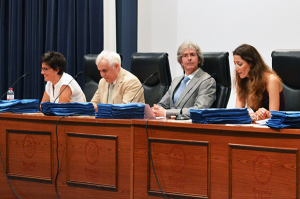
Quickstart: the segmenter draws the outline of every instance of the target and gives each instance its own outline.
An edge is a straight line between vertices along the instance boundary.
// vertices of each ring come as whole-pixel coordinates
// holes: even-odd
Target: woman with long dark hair
[[[260,120],[265,119],[270,117],[270,111],[284,111],[285,102],[282,83],[280,79],[275,72],[268,67],[257,50],[252,46],[247,44],[243,44],[235,49],[233,53],[236,75],[234,84],[235,84],[237,91],[236,104],[236,108],[242,108],[247,107],[253,110],[254,112],[250,114],[253,120]]]

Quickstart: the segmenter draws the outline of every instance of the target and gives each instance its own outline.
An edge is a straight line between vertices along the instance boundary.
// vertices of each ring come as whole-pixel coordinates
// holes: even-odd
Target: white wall
[[[181,68],[176,61],[176,54],[178,46],[185,40],[189,40],[198,43],[203,52],[210,52],[225,51],[230,52],[231,77],[234,78],[234,68],[232,56],[232,51],[241,44],[247,43],[257,48],[268,65],[271,66],[271,51],[278,49],[300,49],[300,1],[298,0],[227,0],[138,0],[138,52],[168,52],[172,76],[173,78],[182,74]],[[235,89],[233,89],[227,108],[233,108],[235,105]]]
[[[103,8],[104,12],[103,16],[104,20],[103,21],[104,37],[103,42],[104,40],[103,48],[104,50],[108,50],[116,52],[116,13],[115,6],[116,8],[115,1],[108,0],[104,0],[103,3]]]

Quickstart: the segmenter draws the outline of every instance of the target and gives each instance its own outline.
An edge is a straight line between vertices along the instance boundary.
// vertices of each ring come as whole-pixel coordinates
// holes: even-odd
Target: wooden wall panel
[[[297,179],[298,173],[297,171],[298,149],[288,148],[279,148],[258,146],[240,145],[229,144],[229,156],[230,166],[229,170],[230,188],[229,193],[231,198],[235,199],[244,198],[281,198],[290,199],[297,198]]]
[[[52,167],[51,155],[52,157],[51,133],[49,132],[21,131],[7,130],[6,151],[6,164],[7,172],[8,176],[29,179],[49,181],[52,181]]]
[[[196,198],[201,197],[207,197],[209,177],[208,173],[209,167],[208,142],[200,142],[184,140],[150,139],[150,143],[154,166],[161,186],[162,190],[170,195],[179,196],[192,196]],[[161,193],[155,175],[152,165],[151,159],[149,157],[148,167],[150,170],[148,177],[148,193]]]
[[[59,173],[59,181],[62,183],[59,188],[59,193],[62,198],[101,198],[105,199],[116,198],[125,199],[130,198],[132,167],[132,150],[131,145],[132,141],[131,120],[109,120],[91,119],[85,120],[81,118],[68,118],[63,122],[64,132],[59,135],[59,142],[63,145],[59,148],[61,156],[60,156],[62,167]]]
[[[67,162],[66,160],[67,168],[67,183],[87,185],[88,186],[104,187],[113,189],[117,189],[117,136],[91,135],[72,133],[67,133]]]
[[[0,198],[11,199],[17,198],[10,185],[11,184],[20,198],[55,198],[56,196],[54,189],[54,175],[55,167],[53,167],[55,161],[54,158],[55,154],[53,142],[53,133],[55,133],[55,127],[56,121],[54,121],[49,118],[22,114],[0,114],[0,142],[3,144],[1,148],[1,153],[4,161],[5,167],[10,182],[10,184],[4,174],[4,170],[1,163],[0,170],[2,171],[0,175],[0,189],[1,191]]]

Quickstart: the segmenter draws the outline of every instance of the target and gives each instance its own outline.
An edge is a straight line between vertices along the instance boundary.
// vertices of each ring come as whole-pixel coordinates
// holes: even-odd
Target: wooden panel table
[[[131,120],[104,120],[82,117],[71,117],[65,118],[49,116],[35,115],[9,114],[0,114],[0,150],[4,160],[7,174],[15,190],[21,198],[57,198],[54,183],[57,170],[57,154],[59,158],[59,172],[57,180],[57,190],[60,198],[122,198],[127,199],[131,197],[132,181],[132,141]],[[17,198],[10,187],[1,164],[0,169],[0,198]],[[56,152],[57,140],[58,142],[58,153]]]
[[[219,199],[230,198],[239,199],[243,198],[264,199],[279,198],[292,199],[299,198],[299,162],[300,130],[276,130],[265,128],[218,125],[210,125],[148,120],[146,132],[146,120],[133,120],[134,132],[134,198],[153,198],[162,197],[161,188],[169,198],[206,198]],[[155,173],[153,167],[148,148],[148,142],[150,147]],[[158,185],[159,181],[161,190]]]
[[[137,199],[158,198],[164,198],[160,190],[161,188],[169,198],[252,198],[256,199],[277,198],[299,198],[299,162],[300,130],[275,130],[267,128],[260,128],[236,126],[194,124],[181,122],[158,120],[108,120],[80,117],[72,117],[64,118],[57,124],[60,117],[50,117],[38,115],[6,114],[0,114],[0,150],[3,157],[8,177],[16,191],[22,198],[57,198],[54,184],[57,168],[56,142],[58,141],[59,173],[57,180],[57,190],[60,198],[133,198]],[[9,185],[1,164],[0,169],[0,198],[17,198]],[[153,169],[148,147],[150,147],[155,170]]]

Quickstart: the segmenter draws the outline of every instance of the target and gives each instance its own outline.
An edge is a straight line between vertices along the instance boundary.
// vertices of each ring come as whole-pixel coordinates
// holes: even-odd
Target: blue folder
[[[57,103],[43,102],[45,103],[41,103],[41,105],[42,113],[45,115],[50,115],[54,116],[54,115],[58,116],[73,115],[85,115],[92,116],[95,114],[95,110],[93,104],[91,103],[84,102],[80,103],[76,102],[70,103]]]
[[[21,99],[23,100],[17,99],[13,99],[15,100],[0,100],[0,112],[4,112],[21,113],[30,113],[39,112],[39,100],[37,99]]]
[[[271,118],[265,124],[271,128],[280,128],[278,129],[290,128],[299,129],[300,127],[300,112],[294,111],[285,111],[287,112],[281,111],[271,111]]]
[[[97,106],[98,111],[96,112],[95,117],[98,118],[117,119],[140,119],[144,118],[144,114],[145,104],[139,103],[118,104],[105,104],[99,103]]]
[[[190,112],[190,119],[191,117],[193,123],[214,124],[249,124],[251,123],[251,119],[248,110],[245,108],[236,108],[232,109],[191,109]]]

